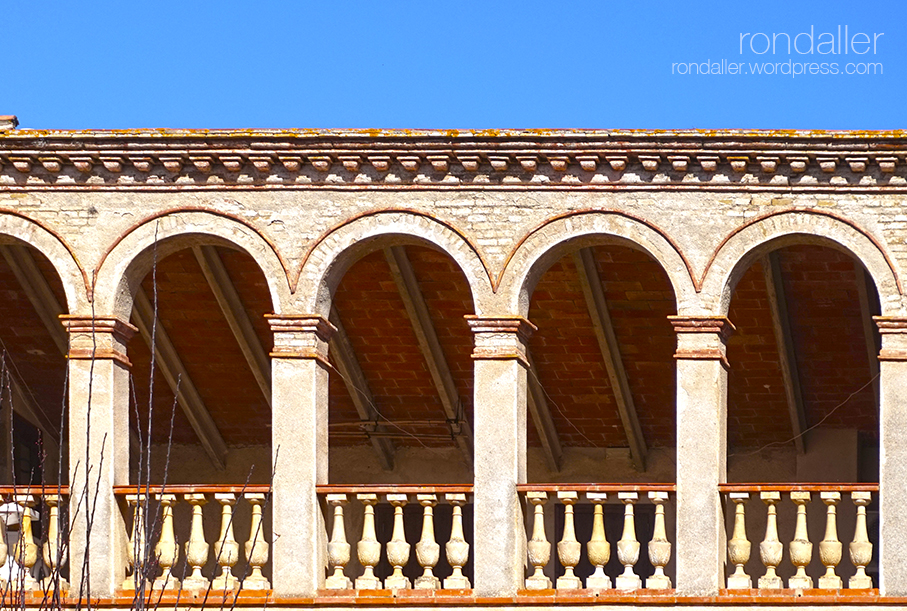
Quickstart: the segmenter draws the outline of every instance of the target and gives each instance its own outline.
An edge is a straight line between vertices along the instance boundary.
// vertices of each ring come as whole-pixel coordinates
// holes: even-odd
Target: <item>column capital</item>
[[[515,316],[495,317],[482,317],[474,315],[466,315],[465,318],[471,330],[475,335],[474,351],[471,355],[473,359],[482,360],[518,360],[528,368],[529,364],[526,354],[526,343],[529,337],[538,328],[524,317]]]
[[[730,368],[726,355],[726,344],[727,340],[736,328],[727,317],[719,316],[686,316],[672,315],[667,317],[678,337],[678,346],[674,355],[674,359],[705,360],[718,360],[726,370]]]
[[[907,317],[887,316],[874,316],[873,319],[876,324],[882,340],[882,348],[878,356],[879,361],[907,361]]]
[[[270,354],[271,358],[296,359],[314,359],[329,367],[330,365],[327,359],[329,338],[338,330],[328,319],[322,316],[305,314],[297,315],[265,314],[266,318],[274,335],[274,347]]]
[[[131,368],[131,362],[127,359],[126,346],[138,329],[127,321],[115,316],[88,316],[63,314],[58,316],[69,335],[69,347],[68,358],[75,360],[108,359],[116,361],[127,368]]]

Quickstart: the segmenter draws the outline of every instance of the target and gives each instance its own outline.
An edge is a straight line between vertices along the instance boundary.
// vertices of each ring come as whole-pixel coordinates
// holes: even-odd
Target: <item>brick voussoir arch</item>
[[[690,265],[679,248],[666,233],[646,220],[621,211],[596,210],[575,212],[550,219],[531,231],[519,241],[506,262],[499,278],[498,290],[510,314],[527,315],[532,291],[544,272],[567,250],[566,246],[569,242],[593,245],[611,239],[618,243],[641,250],[658,262],[668,277],[674,292],[678,310],[690,307],[698,301]]]
[[[297,304],[301,311],[328,316],[333,293],[344,274],[353,263],[376,248],[375,241],[384,238],[426,242],[440,249],[453,259],[464,274],[470,288],[476,313],[480,314],[486,310],[493,295],[490,274],[478,248],[460,231],[451,224],[424,213],[412,210],[393,209],[371,211],[349,219],[330,229],[314,242],[305,254],[299,269],[295,293],[302,302]]]
[[[0,209],[0,236],[7,236],[33,247],[43,254],[52,264],[63,286],[67,302],[67,311],[71,312],[88,306],[91,299],[89,276],[79,260],[74,250],[60,235],[39,222],[13,210]]]
[[[100,258],[94,276],[95,312],[118,315],[128,321],[131,312],[134,289],[152,267],[153,262],[184,248],[199,245],[222,245],[242,250],[254,259],[266,279],[275,312],[281,312],[290,301],[290,289],[286,263],[274,245],[255,228],[244,221],[219,211],[186,208],[158,213],[136,224],[113,242]]]
[[[705,268],[700,284],[703,301],[712,305],[715,315],[727,315],[732,294],[737,282],[756,259],[772,251],[789,245],[812,244],[836,248],[853,256],[862,263],[872,277],[879,294],[883,315],[896,315],[902,313],[902,287],[893,260],[880,240],[851,220],[825,211],[809,209],[800,209],[774,212],[754,219],[731,232],[716,249]]]

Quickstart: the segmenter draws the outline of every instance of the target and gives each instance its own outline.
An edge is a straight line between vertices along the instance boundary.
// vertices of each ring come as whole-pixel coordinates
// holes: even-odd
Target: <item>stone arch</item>
[[[464,274],[471,290],[474,307],[477,314],[484,312],[492,295],[492,289],[488,270],[477,248],[460,232],[451,225],[422,213],[408,210],[385,210],[371,212],[355,217],[330,230],[317,240],[305,255],[299,271],[296,292],[302,302],[298,305],[303,311],[328,316],[333,293],[345,273],[354,262],[374,249],[374,241],[386,238],[391,243],[403,243],[414,240],[432,245],[452,257]]]
[[[901,285],[891,259],[880,242],[853,222],[833,214],[812,210],[793,210],[773,213],[753,220],[731,233],[716,250],[703,273],[701,292],[704,304],[710,304],[715,315],[727,315],[731,297],[738,281],[755,260],[773,250],[794,244],[812,244],[834,248],[853,256],[862,263],[873,279],[881,301],[883,315],[894,315],[901,311]]]
[[[0,239],[11,238],[16,242],[21,242],[35,248],[51,262],[63,286],[67,302],[67,312],[75,312],[89,303],[90,294],[88,276],[72,249],[61,236],[34,220],[26,217],[17,212],[8,210],[0,210]]]
[[[696,293],[689,264],[679,249],[665,233],[643,219],[619,211],[590,211],[573,213],[549,220],[529,233],[519,242],[506,263],[501,275],[499,289],[509,314],[527,315],[532,292],[543,274],[555,261],[571,249],[600,243],[604,240],[641,250],[657,261],[669,278],[679,310],[696,301]]]
[[[152,266],[156,256],[158,260],[181,249],[202,244],[219,245],[244,251],[254,259],[264,275],[270,291],[274,311],[280,313],[290,299],[287,267],[273,244],[247,223],[229,215],[212,211],[179,209],[172,211],[166,211],[143,220],[117,239],[102,257],[95,272],[95,311],[114,314],[129,320],[135,290]]]

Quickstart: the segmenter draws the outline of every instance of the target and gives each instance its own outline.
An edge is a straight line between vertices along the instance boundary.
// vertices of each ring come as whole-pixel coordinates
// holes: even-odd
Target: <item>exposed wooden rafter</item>
[[[211,415],[162,324],[156,319],[153,305],[140,286],[135,296],[132,319],[147,344],[154,350],[156,364],[160,369],[211,461],[219,469],[225,469],[225,459],[228,449]],[[152,332],[156,322],[153,345]]]
[[[552,472],[560,471],[562,459],[562,449],[555,425],[550,412],[545,393],[537,374],[539,370],[527,348],[527,358],[530,365],[530,370],[528,374],[528,387],[527,400],[529,412],[536,430],[540,438],[547,465]]]
[[[636,411],[607,304],[604,288],[598,273],[593,248],[584,248],[574,253],[573,257],[592,322],[593,327],[607,371],[624,431],[629,445],[631,460],[636,470],[645,471],[647,448]]]
[[[444,355],[425,302],[410,262],[403,247],[394,245],[383,250],[408,315],[425,361],[439,396],[446,417],[451,424],[456,442],[470,465],[472,464],[473,437],[470,425],[466,418],[459,399],[455,383]]]
[[[330,322],[336,327],[337,331],[332,335],[329,345],[329,354],[348,391],[358,415],[363,422],[375,423],[376,432],[383,430],[368,383],[356,357],[351,343],[336,309],[332,307],[329,318]],[[393,470],[394,445],[391,439],[377,436],[371,436],[370,441],[377,455],[382,468],[386,470]]]
[[[192,248],[196,258],[236,340],[270,408],[271,405],[271,384],[270,361],[256,333],[247,312],[231,279],[215,247],[211,246],[197,246]]]
[[[764,274],[769,305],[771,313],[779,360],[795,446],[798,453],[805,453],[806,449],[804,434],[807,427],[795,351],[790,328],[789,313],[781,273],[780,262],[777,252],[772,252],[762,258],[761,263]]]

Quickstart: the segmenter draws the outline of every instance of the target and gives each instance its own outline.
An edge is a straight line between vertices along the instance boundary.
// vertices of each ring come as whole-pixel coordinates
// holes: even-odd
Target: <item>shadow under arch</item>
[[[96,311],[116,315],[127,321],[130,317],[135,293],[144,276],[152,269],[154,262],[182,249],[203,245],[220,246],[245,252],[256,262],[267,283],[274,312],[282,312],[291,299],[285,263],[276,248],[254,228],[231,216],[196,210],[182,210],[175,212],[165,212],[145,220],[117,239],[101,258],[95,273],[94,293]]]
[[[369,253],[389,246],[408,245],[427,246],[444,253],[453,259],[467,280],[476,314],[481,314],[487,307],[493,293],[487,267],[478,250],[465,236],[450,225],[419,212],[394,210],[369,213],[345,222],[324,234],[307,252],[300,267],[296,292],[300,297],[304,311],[328,317],[334,292],[348,269],[357,261]]]
[[[669,279],[679,311],[697,300],[690,266],[683,254],[664,232],[639,218],[619,212],[602,211],[574,213],[550,220],[533,230],[522,239],[509,258],[502,273],[499,291],[502,295],[510,312],[526,316],[534,288],[549,267],[564,255],[584,247],[610,244],[628,247],[643,252],[657,262]]]
[[[890,256],[879,241],[850,221],[829,213],[805,210],[776,212],[756,219],[732,232],[715,251],[703,273],[701,293],[707,302],[712,303],[715,315],[727,316],[735,286],[744,274],[757,259],[771,252],[787,246],[810,245],[829,247],[851,256],[861,263],[872,279],[879,296],[883,315],[895,315],[901,310],[901,285]]]
[[[64,289],[66,304],[61,304],[66,312],[72,312],[86,306],[91,298],[90,284],[88,274],[81,264],[72,247],[58,234],[37,221],[14,211],[0,209],[0,242],[9,244],[30,246],[42,254],[51,264]]]

